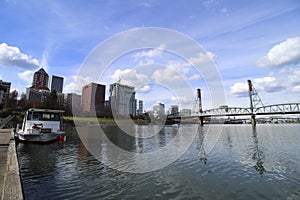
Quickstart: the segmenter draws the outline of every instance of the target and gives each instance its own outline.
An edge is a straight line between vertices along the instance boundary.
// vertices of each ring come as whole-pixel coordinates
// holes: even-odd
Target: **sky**
[[[166,107],[178,103],[182,109],[195,107],[196,88],[201,88],[203,109],[209,109],[224,104],[234,107],[249,107],[247,80],[251,79],[256,90],[265,105],[294,102],[300,102],[300,0],[270,1],[191,0],[187,1],[155,0],[144,1],[60,0],[0,0],[0,80],[11,82],[11,90],[15,89],[21,94],[31,85],[34,72],[43,67],[50,76],[55,75],[64,77],[64,93],[81,93],[82,86],[91,82],[97,82],[106,85],[106,99],[108,99],[109,85],[119,80],[122,83],[136,87],[136,97],[143,100],[147,111],[156,102],[166,103]],[[155,42],[151,45],[143,44],[139,46],[132,43],[126,34],[148,28],[157,28]],[[99,58],[105,59],[121,50],[124,45],[131,51],[122,52],[105,66],[99,66]],[[187,56],[191,49],[187,43],[181,44],[181,40],[194,40],[202,49]],[[152,38],[150,34],[136,35],[136,43]],[[176,37],[165,37],[164,31],[179,34],[181,39],[176,40]],[[168,41],[174,41],[177,45],[172,46]]]

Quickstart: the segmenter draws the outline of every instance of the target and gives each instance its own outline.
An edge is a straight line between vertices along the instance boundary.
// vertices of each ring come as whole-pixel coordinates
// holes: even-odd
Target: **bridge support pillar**
[[[255,115],[251,115],[251,123],[253,127],[256,126],[256,122]]]
[[[202,117],[198,118],[200,119],[200,125],[203,126],[204,124],[204,118]]]

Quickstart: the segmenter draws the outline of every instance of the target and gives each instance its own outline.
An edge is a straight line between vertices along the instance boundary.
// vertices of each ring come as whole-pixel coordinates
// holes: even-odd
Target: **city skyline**
[[[299,81],[300,71],[300,8],[300,3],[294,0],[265,2],[257,1],[246,1],[242,2],[213,0],[182,2],[160,1],[126,2],[120,1],[83,3],[79,1],[70,2],[60,1],[45,1],[45,2],[9,0],[1,3],[1,11],[2,37],[0,41],[0,79],[12,83],[11,90],[16,89],[20,94],[31,85],[33,73],[42,66],[50,74],[55,74],[64,78],[64,93],[81,93],[75,90],[93,81],[90,77],[82,77],[78,72],[82,64],[93,49],[104,41],[115,35],[135,28],[152,27],[161,27],[177,31],[193,39],[207,50],[204,57],[194,58],[193,62],[199,62],[204,58],[212,60],[216,65],[222,78],[226,97],[226,104],[233,106],[248,107],[249,103],[247,92],[247,80],[251,79],[264,103],[269,104],[296,102],[300,102],[300,85]],[[141,65],[159,63],[171,69],[158,73],[153,70],[154,81],[176,81],[175,71],[185,76],[195,93],[193,97],[175,96],[154,84],[137,88],[137,99],[143,99],[146,110],[159,101],[164,102],[167,107],[177,102],[180,97],[184,104],[180,108],[191,108],[191,102],[196,98],[196,88],[201,88],[203,92],[203,109],[211,109],[209,88],[206,88],[204,77],[197,74],[177,56],[164,51],[167,47],[162,44],[155,49],[143,49],[128,53],[114,61],[106,72],[106,76],[98,83],[106,85],[117,82],[121,76],[122,83],[137,87],[145,78],[145,74],[133,70]],[[126,77],[126,73],[131,75]]]

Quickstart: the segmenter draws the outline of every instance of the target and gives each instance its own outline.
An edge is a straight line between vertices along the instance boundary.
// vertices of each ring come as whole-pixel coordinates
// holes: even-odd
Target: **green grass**
[[[90,122],[97,122],[105,124],[108,123],[116,123],[114,119],[108,118],[103,118],[87,117],[75,117],[67,116],[63,116],[63,120],[68,121],[73,121]],[[130,123],[131,121],[132,120],[126,119],[117,119],[118,123]],[[135,120],[133,121],[137,124],[143,124],[147,123],[146,121],[142,120]]]

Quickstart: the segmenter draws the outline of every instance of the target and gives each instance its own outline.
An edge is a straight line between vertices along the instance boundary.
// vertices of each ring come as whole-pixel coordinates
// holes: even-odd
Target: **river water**
[[[194,134],[194,138],[183,155],[165,167],[144,173],[124,172],[112,167],[103,159],[103,155],[109,156],[103,148],[105,141],[97,141],[102,148],[101,157],[92,154],[85,148],[86,143],[81,140],[75,128],[65,128],[67,139],[66,143],[53,143],[48,145],[28,144],[18,144],[17,150],[25,199],[159,199],[285,199],[292,200],[300,198],[300,124],[259,124],[255,129],[249,125],[224,125],[221,132],[208,131],[222,125],[215,125],[200,127],[196,125],[166,126],[154,136],[138,138],[139,134],[145,134],[158,127],[137,126],[131,128],[136,136],[129,136],[125,134],[116,126],[107,126],[103,128],[107,137],[116,145],[129,152],[138,153],[154,152],[168,145],[175,139],[177,145],[186,145],[189,141],[189,136]],[[95,135],[96,127],[81,127],[86,134]],[[119,155],[110,159],[125,165]],[[154,166],[160,166],[159,161],[153,157]]]

